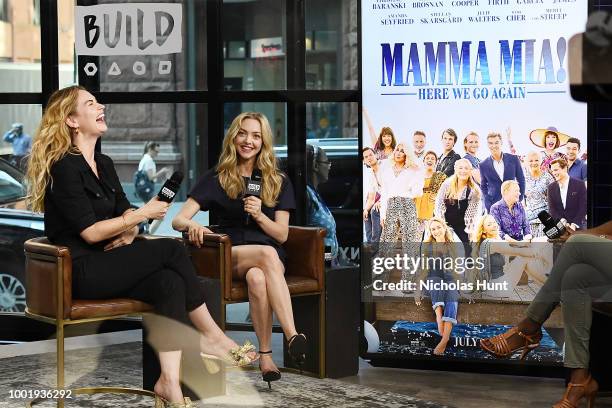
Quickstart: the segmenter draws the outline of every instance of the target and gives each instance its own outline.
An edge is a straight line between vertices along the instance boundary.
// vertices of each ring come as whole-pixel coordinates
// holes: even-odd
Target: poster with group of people
[[[375,318],[380,343],[373,352],[444,355],[453,357],[486,358],[473,339],[499,333],[506,325],[461,320],[461,309],[489,303],[492,317],[506,305],[528,304],[546,279],[553,261],[554,247],[545,234],[546,220],[561,221],[572,228],[587,228],[587,107],[571,100],[568,82],[568,41],[571,36],[583,30],[587,17],[587,2],[548,0],[453,0],[427,1],[399,0],[362,0],[363,157],[363,242],[362,270],[372,278],[363,290],[372,302],[402,302],[394,319]],[[534,359],[561,362],[561,346],[551,329]],[[422,311],[406,315],[428,317],[420,322],[400,315],[412,307]]]

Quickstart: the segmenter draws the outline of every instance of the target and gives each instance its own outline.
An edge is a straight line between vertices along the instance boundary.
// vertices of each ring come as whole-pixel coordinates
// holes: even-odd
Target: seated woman
[[[464,257],[464,248],[461,242],[441,218],[433,217],[428,222],[427,235],[423,242],[423,256],[430,258],[437,258],[443,262],[438,263],[434,262],[428,273],[426,280],[433,283],[453,283],[462,277],[453,271],[439,266],[446,264],[443,259],[449,257],[456,260]],[[431,289],[429,292],[441,339],[432,354],[439,355],[444,354],[448,342],[454,325],[457,324],[457,318],[459,294],[458,290],[437,290]],[[421,303],[421,285],[422,277],[428,269],[421,269],[421,275],[417,280],[417,290],[415,296],[415,302],[418,307]]]
[[[173,221],[173,229],[188,233],[190,241],[197,246],[203,245],[203,235],[212,231],[191,219],[199,211],[213,210],[218,217],[219,225],[215,232],[228,234],[232,242],[232,258],[233,274],[236,279],[245,279],[247,283],[251,315],[261,351],[260,367],[264,381],[269,382],[279,380],[281,376],[271,357],[272,311],[276,314],[288,342],[289,353],[299,365],[304,359],[307,346],[305,334],[298,334],[295,328],[289,290],[284,278],[285,266],[285,252],[281,245],[288,238],[289,211],[295,208],[295,200],[291,183],[287,176],[278,170],[272,142],[272,132],[267,118],[261,113],[248,112],[238,115],[232,122],[223,141],[221,154],[217,166],[203,175],[191,191],[187,200]],[[244,197],[245,181],[252,176],[254,169],[259,169],[262,175],[261,198],[253,196]]]
[[[589,372],[590,353],[589,348],[593,301],[611,302],[612,296],[612,220],[596,228],[573,232],[557,256],[547,281],[537,294],[525,313],[526,317],[515,326],[503,334],[487,339],[482,339],[480,345],[482,349],[498,358],[508,358],[521,350],[521,360],[532,350],[538,347],[542,338],[541,328],[557,305],[561,304],[564,326],[565,345],[564,366],[571,368],[571,378],[563,397],[553,408],[566,408],[577,407],[583,398],[588,399],[589,407],[593,406],[598,385]]]
[[[479,219],[473,237],[473,246],[474,258],[480,257],[485,260],[486,265],[483,273],[477,274],[472,280],[483,279],[493,283],[500,283],[505,282],[508,289],[503,291],[488,291],[488,295],[509,297],[521,278],[524,271],[534,280],[541,284],[547,280],[546,273],[552,265],[552,245],[547,243],[531,244],[521,244],[521,246],[508,242],[501,238],[499,226],[492,215],[488,214]],[[510,262],[509,257],[515,257]]]
[[[507,241],[531,241],[532,238],[531,231],[525,209],[520,201],[520,188],[517,180],[507,180],[502,183],[501,188],[502,199],[492,205],[490,209],[490,213],[495,219],[500,229],[499,233],[501,238]]]
[[[182,322],[189,318],[201,334],[201,351],[236,364],[249,363],[257,357],[248,347],[240,348],[220,330],[210,315],[204,302],[204,294],[193,266],[183,245],[174,239],[162,239],[133,241],[138,232],[137,225],[149,219],[163,219],[170,205],[154,198],[139,209],[132,209],[123,191],[111,159],[95,150],[96,142],[107,129],[104,112],[105,107],[97,102],[93,95],[80,86],[73,86],[56,91],[51,96],[33,144],[27,176],[31,208],[35,211],[44,211],[45,233],[53,244],[68,246],[72,258],[73,296],[82,299],[130,298],[152,304],[157,314]],[[152,342],[160,347],[159,358],[162,373],[154,388],[156,395],[156,406],[192,407],[190,400],[183,397],[179,381],[181,350],[173,341],[166,331],[153,328]]]

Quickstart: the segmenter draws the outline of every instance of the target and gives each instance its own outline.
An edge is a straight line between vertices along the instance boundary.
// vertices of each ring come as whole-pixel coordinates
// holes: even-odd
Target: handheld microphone
[[[177,171],[172,174],[172,175],[164,184],[157,195],[159,200],[168,203],[172,202],[176,194],[180,188],[183,178],[183,172]],[[149,222],[150,225],[153,221],[151,218]]]
[[[562,236],[566,232],[566,228],[563,222],[563,220],[555,221],[547,211],[543,210],[538,215],[539,220],[541,221],[544,227],[544,232],[546,236],[550,239],[556,239]]]
[[[259,198],[261,194],[262,178],[262,173],[260,169],[254,169],[250,178],[246,184],[246,189],[244,197],[254,196]],[[247,213],[245,219],[245,225],[248,225],[250,221],[250,215],[251,214]]]

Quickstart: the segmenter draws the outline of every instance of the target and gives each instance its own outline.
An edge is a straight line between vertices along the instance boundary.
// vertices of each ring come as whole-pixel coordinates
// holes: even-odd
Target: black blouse
[[[278,243],[264,232],[254,220],[247,225],[245,222],[246,218],[242,196],[232,200],[225,192],[220,184],[217,172],[212,168],[200,178],[189,194],[200,206],[201,211],[212,210],[218,218],[218,227],[214,228],[215,232],[229,234],[233,246],[247,244],[259,244],[275,246],[282,260],[284,260],[284,253]],[[282,174],[283,181],[276,206],[268,207],[262,203],[261,211],[268,217],[273,220],[275,219],[275,211],[282,210],[289,211],[295,209],[295,198],[292,185],[287,176]]]
[[[88,244],[80,235],[82,231],[97,222],[119,216],[125,212],[131,206],[124,193],[110,157],[97,152],[94,156],[99,176],[99,180],[82,155],[69,153],[50,167],[52,179],[47,188],[44,201],[45,209],[44,219],[45,227],[45,235],[55,244],[64,245],[70,248],[72,258],[76,259],[93,252],[102,251],[109,240],[102,241],[92,245]]]

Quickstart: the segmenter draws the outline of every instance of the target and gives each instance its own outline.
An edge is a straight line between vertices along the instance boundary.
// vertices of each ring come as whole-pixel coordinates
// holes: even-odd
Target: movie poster
[[[438,1],[362,0],[363,184],[364,250],[362,256],[364,296],[373,306],[368,330],[376,339],[368,342],[369,352],[417,355],[435,354],[459,358],[493,358],[478,348],[478,340],[504,332],[523,312],[545,282],[554,260],[555,246],[548,242],[542,216],[578,228],[586,228],[587,105],[571,100],[568,81],[568,41],[572,35],[584,31],[588,9],[587,0],[442,0]],[[546,326],[541,346],[526,358],[540,362],[559,363],[562,359],[562,324],[559,314],[553,315]]]

